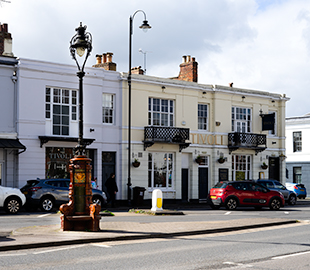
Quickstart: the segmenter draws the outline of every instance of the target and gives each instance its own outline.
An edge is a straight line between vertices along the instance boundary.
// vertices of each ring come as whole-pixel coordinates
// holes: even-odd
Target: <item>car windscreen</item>
[[[227,186],[227,182],[219,182],[212,188],[225,188]]]

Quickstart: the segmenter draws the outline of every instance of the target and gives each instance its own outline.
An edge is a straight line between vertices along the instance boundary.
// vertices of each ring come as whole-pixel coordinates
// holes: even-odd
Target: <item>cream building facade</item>
[[[285,114],[285,104],[289,99],[284,95],[254,90],[237,88],[232,86],[206,85],[197,83],[197,63],[194,58],[184,57],[184,61],[180,66],[180,73],[178,77],[168,79],[136,74],[132,74],[131,147],[131,156],[133,162],[137,159],[140,163],[140,167],[131,167],[131,177],[132,187],[138,186],[146,189],[144,199],[151,199],[152,191],[156,188],[162,189],[164,198],[188,201],[194,200],[205,201],[209,190],[218,180],[227,180],[271,178],[285,182]],[[123,96],[122,117],[123,121],[122,166],[122,198],[126,200],[128,171],[127,163],[128,149],[128,95],[127,74],[122,74],[123,82]]]

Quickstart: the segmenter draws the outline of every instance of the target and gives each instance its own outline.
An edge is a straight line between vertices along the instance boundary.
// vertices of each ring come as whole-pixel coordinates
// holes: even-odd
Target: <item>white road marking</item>
[[[16,256],[14,257],[19,256],[24,256],[29,254],[25,253],[15,253],[13,254],[1,254],[0,257],[5,257],[8,256],[6,257],[12,256]]]
[[[45,217],[51,215],[51,213],[47,213],[47,214],[40,215],[36,218],[40,218]]]
[[[248,268],[249,266],[249,268],[253,267],[253,265],[247,264],[238,263],[232,262],[223,262],[223,264],[229,265],[238,266],[242,268]]]
[[[33,252],[32,254],[41,254],[46,253],[55,252],[63,250],[67,250],[77,248],[82,246],[84,245],[80,245],[76,246],[73,246],[61,248],[48,250],[41,251],[37,252]]]
[[[95,246],[107,248],[111,248],[111,246],[103,244],[97,244],[95,243],[90,245]]]
[[[308,254],[310,253],[310,251],[306,251],[308,252],[301,252],[287,255],[274,257],[272,259],[276,260],[277,259],[284,259],[290,257],[297,256],[301,255]]]
[[[231,212],[226,212],[225,215],[227,215],[231,214]]]
[[[290,213],[288,212],[284,212],[284,214],[288,215]]]

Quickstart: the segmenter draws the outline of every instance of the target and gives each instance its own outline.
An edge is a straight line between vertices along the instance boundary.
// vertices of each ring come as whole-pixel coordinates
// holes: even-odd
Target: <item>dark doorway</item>
[[[280,176],[279,165],[279,157],[269,157],[269,178],[272,179],[280,181],[280,177],[278,176]]]
[[[116,153],[114,152],[102,152],[102,190],[106,192],[105,183],[106,181],[109,177],[111,173],[116,173],[115,170],[115,161]]]
[[[208,192],[208,168],[199,168],[199,200],[205,201],[207,200]]]
[[[184,168],[182,170],[182,201],[184,202],[188,202],[188,169]]]

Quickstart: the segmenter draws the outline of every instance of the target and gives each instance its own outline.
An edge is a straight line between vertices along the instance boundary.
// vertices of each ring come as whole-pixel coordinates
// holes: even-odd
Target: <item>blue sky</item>
[[[139,48],[147,52],[147,75],[166,77],[177,76],[183,55],[191,55],[198,61],[198,83],[226,85],[231,82],[237,87],[285,94],[292,99],[287,103],[286,115],[291,116],[303,115],[310,112],[307,100],[308,90],[310,83],[310,11],[309,0],[159,0],[155,1],[149,0],[52,0],[10,0],[12,3],[0,3],[0,22],[8,24],[13,37],[13,52],[17,57],[35,59],[75,65],[69,54],[69,42],[80,22],[87,25],[87,29],[93,35],[93,52],[86,65],[90,66],[95,63],[95,55],[107,52],[114,52],[113,61],[117,63],[118,71],[128,71],[128,27],[129,17],[138,9],[143,9],[152,28],[145,34],[138,28],[144,18],[141,12],[134,17],[133,53],[133,66],[143,66],[143,54],[139,53]]]

